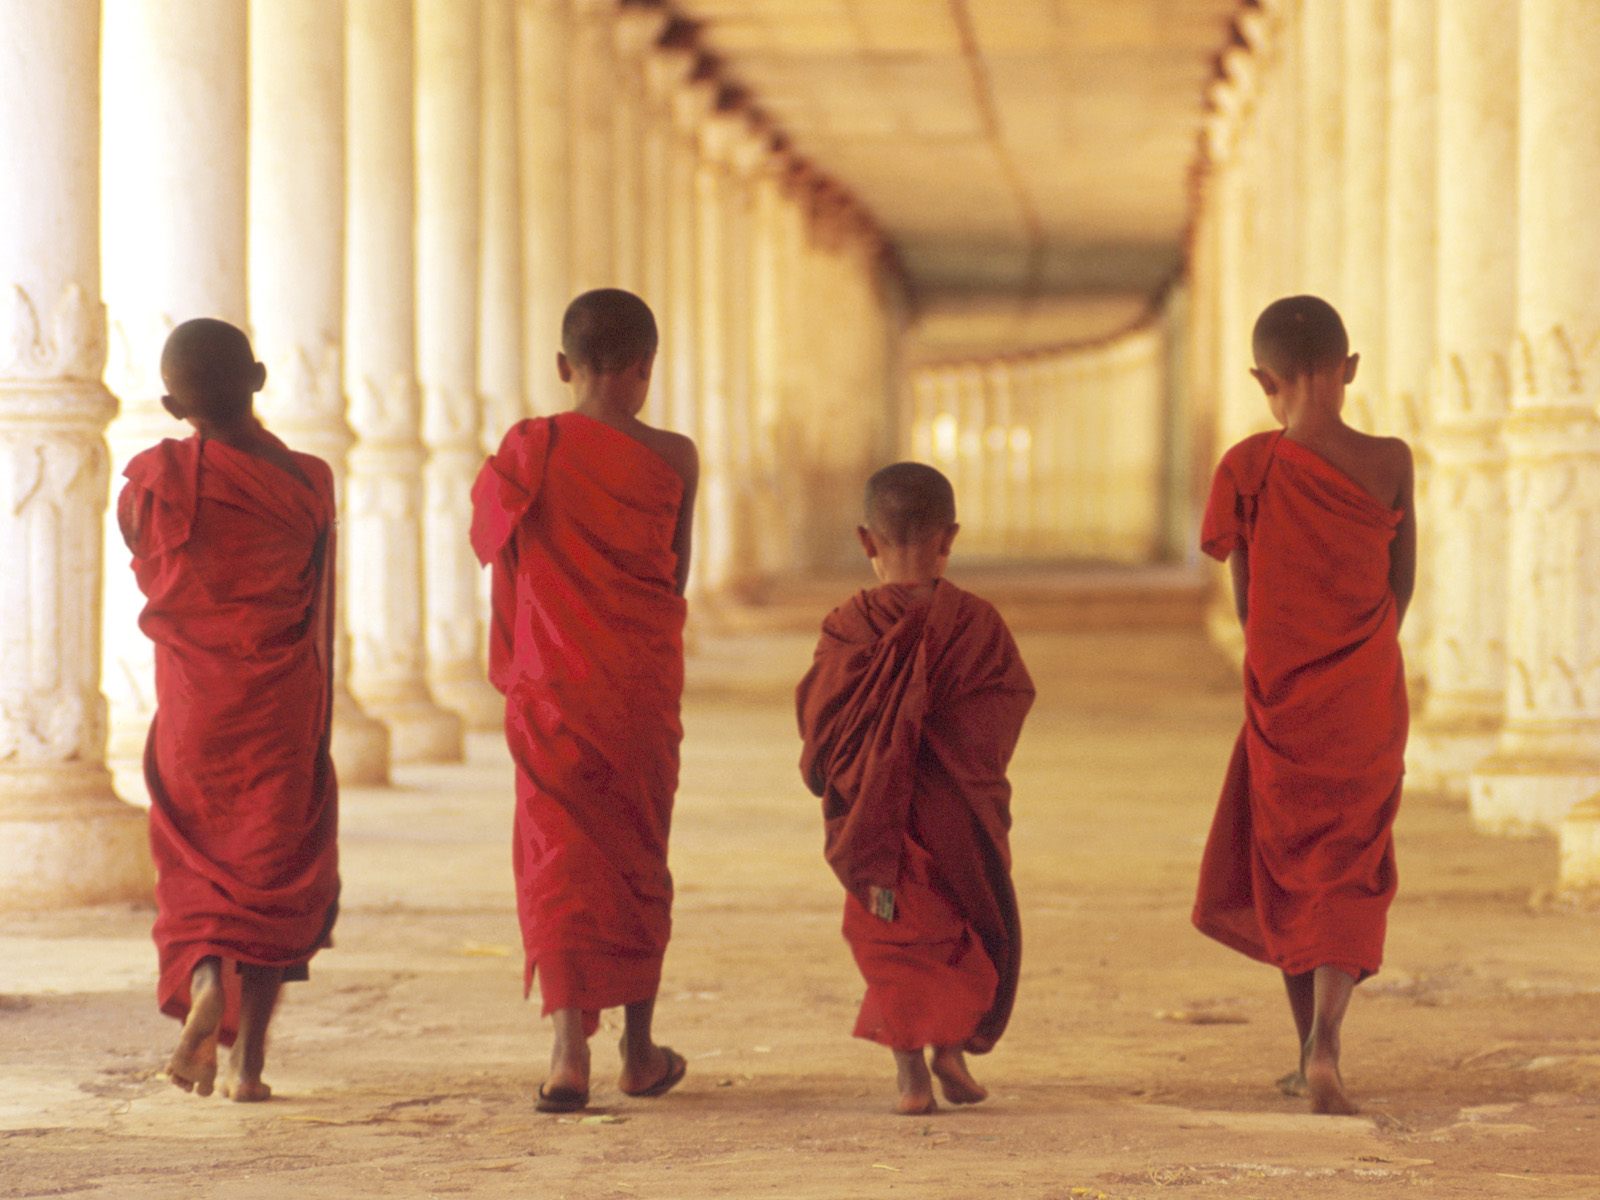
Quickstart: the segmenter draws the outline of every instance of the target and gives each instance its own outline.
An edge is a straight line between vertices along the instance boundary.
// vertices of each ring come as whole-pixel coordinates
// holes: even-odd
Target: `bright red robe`
[[[491,682],[506,696],[506,736],[517,774],[513,858],[526,960],[526,988],[539,978],[544,1012],[580,1008],[592,1033],[600,1010],[654,997],[670,932],[673,886],[667,859],[670,821],[678,778],[685,602],[677,592],[674,538],[684,491],[682,479],[660,456],[637,440],[584,414],[567,414],[517,423],[482,469],[473,490],[472,542],[481,561],[492,566]]]
[[[990,604],[942,580],[929,594],[894,585],[863,592],[827,617],[812,668],[797,689],[797,709],[804,746],[800,769],[810,789],[823,799],[826,857],[847,891],[843,930],[868,986],[854,1034],[901,1050],[954,1045],[981,1053],[991,1049],[1006,1027],[1014,1002],[1020,963],[1020,923],[1009,870],[1010,787],[1005,773],[1035,692],[1007,626]],[[893,915],[872,911],[872,888],[893,891]]]
[[[230,1045],[237,1028],[237,963],[284,968],[288,979],[303,979],[312,954],[328,943],[338,904],[337,786],[330,754],[335,505],[332,474],[322,459],[293,455],[308,483],[272,464],[213,440],[165,440],[131,460],[117,513],[146,602],[139,625],[155,644],[157,707],[146,746],[145,774],[151,799],[150,840],[157,871],[155,939],[160,961],[159,1001],[163,1012],[182,1020],[188,1013],[191,972],[205,956],[224,959],[225,1012],[219,1038]]]
[[[1202,548],[1219,561],[1246,547],[1250,561],[1244,671],[1246,720],[1235,748],[1202,862],[1194,922],[1202,932],[1251,957],[1296,975],[1329,964],[1361,979],[1379,970],[1388,912],[1397,884],[1391,828],[1400,800],[1408,722],[1404,669],[1398,639],[1398,607],[1390,585],[1390,546],[1403,514],[1382,504],[1317,454],[1275,431],[1251,437],[1229,451],[1217,470],[1202,530]]]

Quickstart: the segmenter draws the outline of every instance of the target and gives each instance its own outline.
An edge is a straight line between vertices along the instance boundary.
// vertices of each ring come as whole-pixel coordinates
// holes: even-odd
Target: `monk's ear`
[[[571,383],[573,379],[573,370],[570,362],[563,352],[558,352],[556,358],[557,372],[561,383]]]
[[[1360,354],[1351,354],[1345,361],[1343,375],[1343,382],[1347,385],[1352,384],[1356,376],[1360,358]]]
[[[635,365],[634,369],[640,380],[647,386],[653,375],[653,370],[657,354],[652,353],[640,359]]]
[[[1260,368],[1251,368],[1250,373],[1256,380],[1268,397],[1276,395],[1278,390],[1278,382],[1272,374]]]
[[[874,536],[866,526],[862,525],[857,528],[858,538],[868,558],[875,559],[879,556],[879,550]]]
[[[261,392],[264,388],[267,376],[267,369],[264,363],[255,362],[247,378],[249,389],[252,394]]]
[[[941,538],[939,550],[941,557],[949,557],[953,550],[953,544],[960,531],[960,524],[952,523],[944,532]]]
[[[170,395],[162,395],[161,400],[162,407],[176,420],[183,421],[187,419],[187,415],[181,403]]]

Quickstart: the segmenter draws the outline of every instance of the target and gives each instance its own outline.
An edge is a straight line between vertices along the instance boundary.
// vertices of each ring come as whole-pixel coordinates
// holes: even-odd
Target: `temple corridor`
[[[1553,872],[1553,842],[1495,840],[1472,833],[1457,805],[1409,800],[1398,824],[1402,880],[1384,973],[1361,989],[1348,1030],[1347,1072],[1369,1112],[1359,1120],[1316,1118],[1273,1090],[1294,1043],[1275,975],[1204,939],[1187,925],[1195,865],[1239,712],[1234,671],[1195,631],[1193,581],[1168,576],[1083,583],[979,574],[962,580],[1000,596],[1042,689],[1016,762],[1016,873],[1026,936],[1020,1001],[1009,1037],[975,1067],[996,1095],[983,1107],[909,1122],[889,1114],[894,1079],[887,1052],[848,1037],[861,985],[839,931],[839,889],[823,863],[817,805],[800,784],[789,689],[808,659],[818,607],[851,583],[820,584],[789,604],[740,613],[745,632],[706,640],[691,665],[684,775],[671,856],[680,894],[657,1026],[691,1061],[688,1081],[664,1104],[622,1100],[611,1085],[612,1025],[595,1038],[596,1108],[586,1119],[538,1117],[527,1103],[547,1054],[547,1027],[519,997],[521,969],[506,840],[510,772],[499,740],[475,735],[467,764],[405,766],[390,789],[349,789],[343,813],[344,906],[335,948],[317,958],[310,983],[291,986],[277,1023],[272,1078],[282,1102],[247,1107],[183,1096],[155,1075],[171,1032],[150,1003],[149,911],[137,905],[10,917],[1,939],[0,1196],[56,1195],[161,1200],[205,1186],[245,1200],[301,1196],[793,1197],[1157,1197],[1186,1184],[1223,1196],[1320,1200],[1411,1189],[1452,1199],[1592,1196],[1600,1183],[1592,1146],[1600,1128],[1600,1045],[1593,1026],[1600,967],[1585,946],[1592,920],[1536,899]],[[1135,612],[1125,599],[1129,582],[1146,598]]]

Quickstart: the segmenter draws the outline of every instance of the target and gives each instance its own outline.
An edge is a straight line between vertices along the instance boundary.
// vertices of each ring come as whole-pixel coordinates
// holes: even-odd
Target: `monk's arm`
[[[1250,574],[1247,543],[1241,542],[1229,557],[1228,561],[1232,580],[1235,607],[1241,626],[1247,625],[1249,580]]]
[[[677,556],[676,589],[679,595],[685,594],[690,573],[693,539],[693,520],[698,483],[699,469],[698,453],[693,443],[685,438],[679,453],[679,461],[675,464],[683,480],[684,488],[673,541],[673,546]]]
[[[1403,514],[1390,548],[1390,585],[1396,600],[1399,620],[1403,621],[1414,591],[1415,583],[1417,544],[1417,526],[1414,499],[1414,473],[1412,456],[1408,447],[1401,443],[1403,454],[1403,470],[1397,506]]]

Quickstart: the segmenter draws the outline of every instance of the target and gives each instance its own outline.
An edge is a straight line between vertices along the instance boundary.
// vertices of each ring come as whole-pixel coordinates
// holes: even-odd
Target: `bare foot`
[[[961,1047],[935,1047],[931,1065],[932,1074],[938,1078],[945,1098],[953,1104],[976,1104],[988,1098],[988,1092],[973,1077],[968,1069]]]
[[[254,1103],[268,1101],[272,1095],[271,1087],[259,1078],[244,1078],[234,1074],[231,1069],[222,1082],[221,1092],[224,1097],[240,1103]]]
[[[1296,1098],[1303,1098],[1310,1094],[1304,1070],[1297,1069],[1284,1075],[1277,1080],[1275,1086],[1285,1096]]]
[[[171,1082],[182,1090],[204,1096],[212,1095],[217,1074],[217,1031],[223,1015],[224,1001],[219,965],[216,959],[207,958],[195,967],[191,982],[191,1006],[177,1045],[166,1067],[166,1073]]]
[[[1358,1115],[1359,1109],[1345,1094],[1336,1050],[1325,1049],[1314,1041],[1308,1048],[1305,1071],[1305,1079],[1313,1113],[1329,1115]]]
[[[937,1108],[933,1092],[933,1082],[922,1050],[894,1052],[897,1068],[897,1078],[900,1094],[894,1111],[899,1115],[910,1116],[926,1115],[935,1112]]]
[[[590,1052],[583,1026],[583,1013],[577,1009],[563,1009],[552,1013],[555,1037],[552,1049],[550,1069],[542,1086],[547,1095],[587,1095],[589,1090],[590,1070]]]

